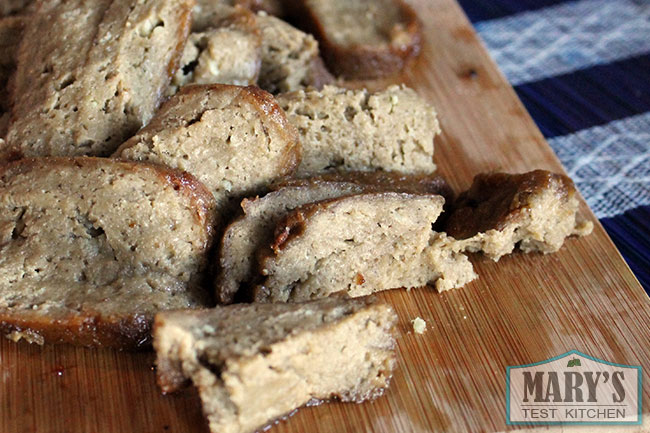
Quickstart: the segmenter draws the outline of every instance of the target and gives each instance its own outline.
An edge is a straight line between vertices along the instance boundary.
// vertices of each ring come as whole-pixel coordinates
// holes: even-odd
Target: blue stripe
[[[550,137],[569,134],[585,128],[603,124],[626,117],[650,111],[650,55],[646,54],[620,61],[593,67],[517,86],[515,90],[544,135]]]
[[[561,3],[566,2],[566,0],[459,0],[459,2],[472,23],[499,18],[526,11],[539,9]]]
[[[643,206],[612,218],[603,218],[601,222],[614,242],[635,275],[648,294],[650,294],[650,206]]]

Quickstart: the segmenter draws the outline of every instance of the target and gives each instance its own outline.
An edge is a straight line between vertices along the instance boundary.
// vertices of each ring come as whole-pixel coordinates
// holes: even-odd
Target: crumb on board
[[[423,334],[426,330],[426,321],[420,318],[421,317],[416,317],[416,318],[412,320],[414,332],[418,334]]]

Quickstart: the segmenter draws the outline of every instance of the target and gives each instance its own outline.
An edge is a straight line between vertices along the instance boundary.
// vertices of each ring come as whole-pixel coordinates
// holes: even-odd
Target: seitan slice
[[[545,253],[551,253],[559,250],[567,237],[574,235],[587,235],[593,230],[593,224],[589,221],[582,221],[577,217],[579,204],[574,185],[568,177],[543,170],[536,170],[522,174],[490,173],[476,175],[470,189],[459,196],[445,226],[446,232],[460,241],[462,250],[473,252],[482,252],[487,256],[496,261],[501,257],[512,252],[516,245],[525,252],[539,251]]]
[[[441,133],[435,109],[410,89],[402,86],[392,86],[385,90],[373,94],[365,90],[348,90],[327,85],[322,91],[312,90],[291,92],[277,96],[278,103],[285,111],[290,122],[298,129],[303,149],[303,158],[297,174],[301,176],[308,176],[328,171],[343,170],[373,171],[378,169],[406,173],[433,173],[436,168],[433,159],[435,135]]]
[[[275,239],[270,248],[261,251],[259,259],[260,272],[264,279],[254,290],[253,299],[260,302],[294,302],[325,297],[334,292],[343,291],[354,297],[367,295],[378,291],[404,287],[408,288],[435,285],[439,291],[461,286],[475,278],[473,268],[466,256],[452,248],[440,248],[440,234],[431,229],[442,210],[444,197],[436,195],[385,192],[354,195],[301,206],[291,212],[276,226]]]
[[[149,330],[154,314],[159,310],[206,306],[210,298],[202,287],[212,235],[213,203],[211,195],[190,175],[155,166],[97,158],[79,157],[25,159],[0,167],[0,332],[14,340],[24,339],[39,343],[65,342],[95,346],[138,347],[149,343]]]
[[[164,391],[173,391],[189,378],[198,389],[210,429],[214,433],[251,433],[261,430],[275,420],[308,403],[333,398],[345,401],[359,402],[379,396],[389,383],[395,363],[395,342],[393,334],[397,318],[391,307],[368,298],[350,299],[336,297],[302,304],[241,304],[200,311],[179,311],[162,313],[156,316],[154,328],[154,344],[157,354],[157,371],[159,384]]]
[[[155,162],[192,173],[212,192],[221,211],[229,207],[229,200],[263,192],[271,182],[294,171],[300,159],[300,145],[295,130],[289,123],[271,95],[253,86],[247,87],[214,84],[187,86],[164,104],[151,122],[136,135],[122,145],[114,156],[130,160]]]
[[[350,172],[330,174],[314,178],[302,179],[287,179],[273,186],[274,191],[260,198],[244,199],[241,204],[243,214],[228,225],[224,233],[219,250],[218,274],[214,283],[218,302],[227,304],[233,302],[240,289],[250,287],[257,277],[256,252],[272,244],[275,226],[292,210],[302,205],[332,198],[372,191],[386,191],[440,194],[451,202],[453,195],[445,180],[439,176],[413,176],[382,172]]]
[[[268,15],[262,12],[258,14],[257,18],[262,34],[262,62],[259,80],[259,86],[273,94],[288,92],[305,88],[311,86],[318,89],[333,81],[333,77],[329,73],[320,58],[318,44],[312,36],[297,29],[285,22],[273,16]]]
[[[349,79],[363,79],[376,78],[394,74],[402,69],[408,60],[419,53],[421,38],[421,28],[415,12],[407,3],[401,0],[286,0],[286,12],[304,29],[313,34],[319,42],[327,65],[336,75],[341,75]]]
[[[18,147],[26,156],[40,156],[109,155],[125,140],[151,119],[177,65],[189,31],[192,0],[99,0],[90,2],[82,0],[52,0],[42,2],[37,12],[30,17],[19,51],[13,97],[12,122],[9,127],[8,144]]]
[[[211,7],[194,8],[192,29],[182,56],[180,66],[173,78],[169,94],[175,93],[179,87],[189,84],[210,84],[215,83],[239,85],[248,85],[256,83],[261,68],[262,46],[261,33],[254,14],[245,8],[223,6],[216,3]]]

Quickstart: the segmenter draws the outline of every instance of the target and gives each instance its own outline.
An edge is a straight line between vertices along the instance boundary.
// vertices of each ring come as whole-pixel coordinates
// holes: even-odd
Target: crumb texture
[[[388,386],[395,362],[393,329],[397,318],[391,307],[368,298],[350,299],[336,297],[303,304],[241,304],[194,312],[177,311],[158,315],[155,322],[154,336],[159,384],[167,391],[175,390],[188,378],[197,386],[212,432],[251,433],[310,401],[337,398],[341,400],[359,402],[379,395]]]
[[[87,344],[138,345],[130,338],[147,338],[146,332],[155,312],[163,309],[202,306],[207,300],[204,290],[199,287],[206,264],[205,255],[211,243],[212,198],[195,179],[169,170],[146,165],[83,157],[26,159],[4,166],[0,171],[0,319],[6,333],[25,330],[23,336],[39,335],[58,340]],[[115,334],[116,341],[103,341],[103,332]]]
[[[129,160],[155,162],[192,173],[212,192],[221,211],[227,207],[230,199],[263,192],[271,182],[294,171],[300,159],[300,146],[295,129],[291,126],[271,95],[255,87],[244,87],[214,84],[187,86],[163,105],[152,121],[135,136],[122,145],[114,156]]]
[[[458,280],[451,285],[457,287],[475,278],[471,264],[464,255],[455,253],[452,248],[441,249],[434,243],[437,234],[431,227],[441,213],[444,199],[436,195],[417,195],[405,193],[366,193],[302,206],[292,211],[276,228],[273,246],[260,253],[260,273],[266,278],[253,290],[256,301],[293,302],[321,298],[335,292],[344,291],[353,297],[367,295],[378,291],[404,287],[408,288],[434,285],[437,280],[445,280],[449,268],[460,268],[456,273]]]
[[[147,0],[136,2],[128,0],[100,0],[89,2],[82,0],[50,0],[42,3],[37,12],[30,17],[18,55],[12,116],[13,122],[9,127],[7,141],[27,156],[65,156],[86,155],[105,156],[111,153],[124,141],[150,120],[177,64],[189,30],[192,1],[188,0]]]
[[[182,55],[179,69],[175,73],[168,93],[173,94],[183,85],[192,84],[210,84],[214,83],[240,85],[244,86],[256,83],[260,71],[262,42],[261,33],[254,14],[248,10],[240,7],[229,7],[216,3],[194,8],[192,28]]]
[[[443,177],[432,175],[405,175],[387,172],[337,172],[307,179],[301,178],[286,179],[275,185],[274,191],[260,198],[245,199],[242,203],[243,215],[234,220],[225,231],[219,251],[219,271],[216,280],[216,290],[218,302],[229,304],[240,289],[248,289],[257,277],[257,268],[256,253],[272,243],[275,227],[288,213],[299,206],[324,200],[367,192],[392,191],[442,195],[451,201],[453,194]]]
[[[303,148],[303,158],[297,175],[307,176],[335,170],[355,170],[368,171],[381,170],[408,173],[433,173],[436,168],[433,159],[435,135],[441,133],[435,109],[423,100],[410,88],[394,86],[376,93],[371,93],[366,90],[348,90],[327,85],[322,91],[312,90],[292,92],[278,96],[278,103],[285,111],[289,120],[298,130]]]
[[[259,86],[264,89],[274,94],[288,92],[312,86],[318,88],[333,80],[323,65],[320,58],[318,44],[312,36],[297,29],[286,22],[262,12],[257,17],[262,34],[262,61]]]

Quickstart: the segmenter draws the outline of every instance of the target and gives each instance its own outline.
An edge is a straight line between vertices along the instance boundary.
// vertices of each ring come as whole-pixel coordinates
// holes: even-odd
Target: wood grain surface
[[[505,366],[538,362],[573,349],[613,362],[643,366],[643,400],[650,402],[650,301],[591,212],[585,206],[583,212],[596,223],[594,233],[585,238],[569,240],[558,254],[548,255],[516,253],[495,263],[481,257],[472,258],[480,278],[463,289],[437,294],[432,289],[394,290],[380,296],[394,306],[399,316],[399,363],[390,390],[376,401],[362,404],[331,403],[303,409],[272,427],[271,432],[490,432],[514,429],[505,425]],[[152,353],[127,353],[62,346],[37,346],[0,341],[0,433],[50,432],[54,433],[207,432],[197,395],[192,389],[178,395],[162,396],[156,387]],[[413,1],[426,30],[422,54],[397,81],[404,81],[437,106],[444,132],[436,144],[436,162],[457,192],[467,187],[475,173],[494,169],[518,172],[539,168],[562,171],[561,166],[515,94],[490,59],[458,5],[452,0]],[[418,316],[426,320],[429,329],[422,335],[412,333],[411,320]],[[625,432],[650,429],[646,426],[621,429]],[[579,428],[579,432],[596,431],[596,427]],[[369,83],[377,88],[387,82]],[[599,431],[613,431],[610,426]]]

